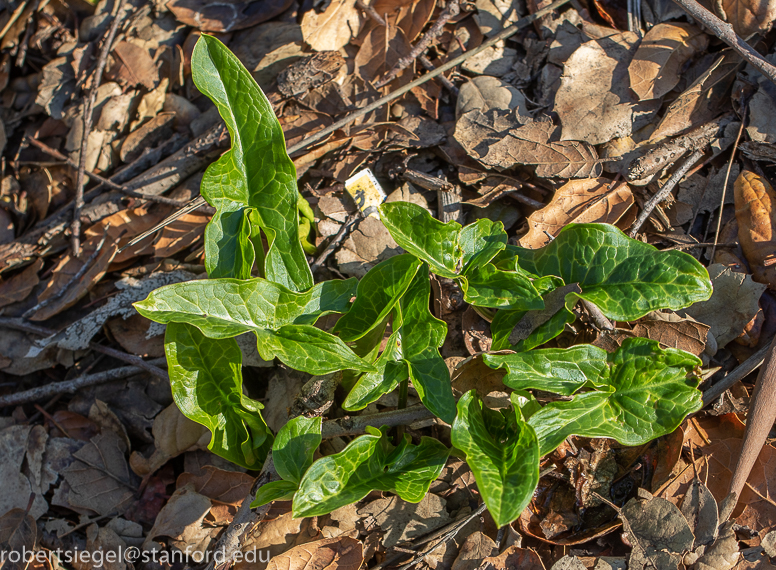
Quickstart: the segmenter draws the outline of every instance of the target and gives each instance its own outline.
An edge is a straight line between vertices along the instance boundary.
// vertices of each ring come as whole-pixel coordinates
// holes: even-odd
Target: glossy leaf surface
[[[421,265],[421,261],[409,253],[392,257],[378,264],[359,281],[355,300],[350,311],[339,319],[332,332],[339,335],[344,341],[349,342],[355,341],[361,338],[385,319],[410,285],[414,277]]]
[[[234,55],[216,37],[201,35],[192,54],[192,74],[194,82],[200,91],[214,102],[230,133],[233,148],[208,168],[203,178],[201,193],[217,211],[205,231],[206,265],[210,277],[248,277],[255,254],[249,237],[251,232],[247,225],[247,212],[252,209],[269,242],[265,263],[265,275],[269,280],[280,283],[293,290],[306,290],[313,286],[312,276],[299,240],[298,194],[295,167],[287,154],[283,132],[269,102],[251,75]]]
[[[554,275],[563,279],[566,284],[578,283],[582,290],[581,296],[597,305],[607,317],[625,321],[638,319],[651,311],[663,308],[678,309],[709,298],[712,290],[707,270],[690,255],[677,251],[659,251],[654,246],[629,238],[616,227],[605,224],[569,224],[545,247],[534,250],[515,248],[520,266],[528,272],[542,276]]]
[[[243,281],[232,279],[211,279],[172,284],[155,290],[144,300],[135,304],[136,309],[145,317],[160,323],[183,322],[195,325],[211,338],[227,338],[251,331],[258,332],[268,329],[273,330],[288,324],[313,324],[319,317],[332,312],[342,313],[348,310],[351,298],[356,290],[356,279],[324,281],[302,294],[292,291],[283,286],[261,278]]]
[[[529,278],[522,272],[503,271],[496,268],[493,264],[487,263],[481,266],[471,266],[465,276],[460,278],[460,282],[464,295],[464,300],[472,305],[489,308],[498,308],[520,310],[542,309],[545,304]]]
[[[508,524],[518,517],[530,500],[539,480],[539,448],[533,428],[523,420],[517,408],[500,412],[488,409],[477,396],[475,390],[470,390],[458,402],[458,413],[453,424],[451,437],[453,445],[465,452],[468,465],[474,473],[478,488],[498,527]]]
[[[701,408],[703,394],[696,388],[697,379],[691,376],[693,369],[701,365],[701,360],[690,354],[676,349],[661,349],[657,341],[641,338],[627,338],[614,354],[598,353],[610,369],[606,378],[598,378],[603,390],[576,395],[571,401],[550,402],[530,418],[529,422],[536,431],[542,455],[552,452],[569,434],[587,437],[608,437],[628,446],[641,445],[675,430],[689,414]]]
[[[507,235],[501,222],[494,222],[486,218],[482,218],[474,223],[467,225],[461,230],[459,240],[462,251],[462,261],[463,265],[461,273],[465,275],[470,269],[480,267],[489,262],[501,251],[507,246]]]
[[[428,263],[434,273],[444,277],[453,278],[457,276],[457,270],[462,254],[459,242],[460,224],[452,221],[445,224],[434,218],[423,207],[407,202],[391,202],[380,205],[381,220],[397,244],[409,253]]]
[[[342,405],[345,410],[354,411],[363,409],[369,404],[377,400],[384,394],[389,393],[398,387],[399,383],[408,377],[408,368],[406,363],[400,361],[402,353],[398,345],[400,337],[400,331],[396,331],[389,338],[383,351],[374,363],[376,371],[367,373],[358,378]]]
[[[272,446],[275,469],[282,479],[298,484],[301,480],[304,473],[312,464],[314,459],[314,453],[321,443],[322,439],[321,434],[322,421],[321,417],[308,418],[303,416],[291,418],[278,432]]]
[[[250,469],[259,469],[272,443],[272,437],[260,413],[263,405],[243,395],[241,370],[242,354],[234,339],[215,340],[206,337],[195,327],[182,323],[170,323],[167,327],[165,338],[165,348],[173,397],[181,412],[190,419],[208,428],[213,435],[208,448],[223,458]]]
[[[369,427],[369,433],[354,439],[342,452],[317,460],[306,472],[293,501],[293,517],[305,517],[327,514],[338,508],[362,500],[372,489],[394,493],[404,500],[416,503],[422,500],[431,484],[439,475],[448,457],[449,450],[437,440],[423,437],[419,445],[411,445],[409,436],[405,436],[397,447],[390,444],[387,435]]]

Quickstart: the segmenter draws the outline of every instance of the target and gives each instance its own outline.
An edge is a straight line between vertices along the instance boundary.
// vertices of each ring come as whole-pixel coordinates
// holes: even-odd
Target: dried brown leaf
[[[6,280],[0,280],[0,307],[24,300],[32,291],[39,282],[38,273],[43,266],[43,260],[39,259],[24,270],[11,278]]]
[[[466,538],[452,566],[452,570],[474,570],[479,567],[485,558],[492,557],[498,555],[498,547],[494,541],[481,531],[478,531]]]
[[[640,43],[628,70],[632,89],[642,100],[657,99],[668,93],[679,83],[682,70],[685,63],[698,52],[705,50],[710,38],[698,28],[688,23],[659,23],[650,29]]]
[[[662,139],[702,125],[713,119],[728,100],[729,89],[743,63],[738,55],[731,50],[724,50],[710,67],[670,104],[654,131],[650,136],[650,141],[658,141]]]
[[[433,12],[436,5],[436,0],[376,0],[371,3],[379,15],[388,15],[389,19],[395,20],[397,26],[401,28],[408,40],[412,42],[418,37],[429,20]]]
[[[559,116],[563,128],[561,140],[583,141],[595,145],[604,143],[612,139],[626,137],[649,122],[660,107],[660,100],[640,101],[630,88],[628,65],[636,51],[638,37],[629,31],[584,43],[565,62],[560,84],[555,97],[554,110]]]
[[[494,113],[488,116],[475,109],[465,114],[457,121],[454,136],[456,140],[471,156],[487,166],[503,171],[518,165],[536,165],[536,176],[543,177],[584,178],[592,176],[598,176],[601,172],[601,166],[594,148],[587,143],[574,141],[553,141],[555,128],[550,121],[533,121],[522,126],[510,115]]]
[[[648,338],[659,341],[665,347],[674,348],[686,351],[698,356],[703,353],[706,347],[706,342],[709,326],[690,319],[683,319],[674,314],[675,319],[666,320],[663,314],[658,313],[649,315],[639,320],[634,326],[632,331],[635,336]]]
[[[190,483],[196,492],[218,502],[233,505],[239,505],[248,493],[254,481],[254,477],[238,471],[226,471],[211,465],[203,466],[200,474],[184,473],[179,476],[176,482],[178,489]]]
[[[505,387],[502,381],[506,372],[502,369],[495,370],[485,365],[481,354],[476,356],[471,357],[456,365],[451,374],[453,388],[462,394],[472,389],[476,389],[480,396],[483,397],[494,391],[504,391]]]
[[[190,555],[197,553],[205,553],[208,545],[213,535],[218,533],[220,529],[207,526],[203,523],[211,508],[211,499],[193,491],[191,485],[176,490],[159,513],[144,543],[144,547],[148,546],[150,542],[160,537],[168,537],[177,548]]]
[[[358,540],[345,536],[321,540],[294,547],[287,552],[272,558],[267,566],[268,570],[307,570],[313,568],[317,570],[358,570],[364,561],[362,544]]]
[[[25,570],[29,562],[24,556],[14,562],[11,557],[5,558],[12,551],[18,553],[33,552],[37,535],[37,528],[34,518],[23,509],[16,508],[9,511],[0,518],[0,551],[3,555],[3,563],[0,567],[4,570]]]
[[[127,509],[134,498],[135,488],[130,481],[130,475],[125,455],[127,451],[125,443],[113,432],[108,431],[92,438],[90,442],[74,454],[75,461],[61,473],[70,487],[67,500],[76,509],[85,509],[101,515],[120,513]]]
[[[403,31],[392,22],[388,27],[373,24],[364,39],[355,58],[355,66],[361,78],[368,82],[376,81],[379,77],[389,72],[401,57],[408,55],[411,50],[411,45]],[[398,81],[406,83],[412,72],[412,65],[397,76]]]
[[[744,39],[748,39],[754,34],[768,31],[776,18],[776,2],[772,0],[722,0],[715,3],[715,7],[721,8],[724,13],[724,19],[732,25],[735,32]]]
[[[121,346],[124,350],[131,354],[145,357],[156,358],[164,356],[164,347],[163,334],[147,337],[152,326],[156,326],[137,313],[127,319],[119,317],[110,320],[105,323],[112,336]]]
[[[554,237],[569,223],[604,223],[615,224],[635,202],[628,184],[620,184],[610,190],[611,180],[604,178],[590,178],[569,181],[558,189],[550,202],[543,208],[532,213],[528,218],[529,232],[520,239],[520,246],[532,249],[540,248],[548,242],[547,232]]]
[[[202,31],[219,32],[228,32],[251,27],[277,16],[286,10],[292,4],[292,0],[220,0],[216,3],[209,0],[171,0],[165,5],[175,16],[177,20]]]
[[[735,182],[735,195],[736,217],[739,227],[739,241],[752,270],[754,279],[772,289],[776,288],[776,194],[767,179],[749,170],[743,170]]]
[[[533,550],[525,548],[521,548],[514,543],[500,554],[492,557],[485,558],[479,568],[483,570],[510,570],[514,569],[527,570],[544,570],[544,567],[538,554]]]
[[[355,5],[357,0],[332,0],[323,12],[318,13],[314,9],[305,12],[302,18],[301,26],[304,39],[315,51],[325,51],[338,50],[348,44],[352,37],[358,33],[361,23],[361,16]]]
[[[159,81],[159,72],[147,49],[136,44],[125,41],[116,44],[111,53],[114,59],[113,63],[105,73],[108,77],[125,86],[141,85],[150,90],[154,89]]]

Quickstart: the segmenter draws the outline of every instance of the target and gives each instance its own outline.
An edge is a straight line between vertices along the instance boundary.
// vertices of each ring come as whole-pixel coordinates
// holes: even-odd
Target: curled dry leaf
[[[600,175],[601,166],[594,148],[585,142],[569,141],[558,141],[555,133],[556,129],[550,121],[533,121],[521,126],[512,114],[494,112],[486,115],[476,109],[465,114],[457,121],[454,136],[456,140],[471,156],[487,166],[499,170],[505,170],[518,165],[535,165],[537,177],[550,177],[581,178]]]
[[[362,544],[356,539],[344,536],[321,540],[297,546],[278,556],[273,557],[267,566],[268,570],[305,570],[312,567],[318,570],[358,570],[364,561]]]
[[[313,9],[308,11],[303,15],[301,25],[304,40],[316,51],[323,51],[338,50],[348,44],[351,38],[359,32],[361,16],[355,5],[357,0],[332,0],[323,12],[318,13]]]
[[[739,227],[739,241],[752,270],[754,279],[772,289],[776,288],[776,206],[776,194],[770,184],[764,177],[745,169],[737,179],[734,186],[735,192],[736,217]]]
[[[612,180],[604,178],[591,178],[569,181],[558,189],[550,202],[542,209],[534,212],[528,217],[529,231],[520,241],[520,246],[532,249],[541,248],[547,241],[547,232],[554,237],[568,223],[603,223],[616,224],[634,203],[632,192],[627,184],[620,184],[610,189]]]
[[[709,40],[707,35],[695,26],[684,23],[662,23],[651,28],[641,42],[628,69],[632,89],[642,100],[657,99],[668,93],[679,83],[684,64],[698,52],[706,49]]]
[[[612,139],[626,137],[648,123],[660,106],[660,100],[640,101],[630,88],[627,66],[636,50],[638,38],[634,33],[624,32],[615,35],[586,42],[577,49],[564,64],[564,70],[554,103],[554,111],[559,115],[563,129],[561,139],[565,141],[583,141],[595,145],[604,143]]]

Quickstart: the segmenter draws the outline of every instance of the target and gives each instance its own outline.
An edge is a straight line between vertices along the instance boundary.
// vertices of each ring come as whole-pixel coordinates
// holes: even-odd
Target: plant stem
[[[400,410],[406,409],[407,405],[408,395],[408,383],[409,379],[405,378],[399,385],[398,402],[397,408]],[[402,423],[402,425],[397,426],[396,436],[397,434],[397,444],[400,442],[404,435],[405,431],[405,427]]]

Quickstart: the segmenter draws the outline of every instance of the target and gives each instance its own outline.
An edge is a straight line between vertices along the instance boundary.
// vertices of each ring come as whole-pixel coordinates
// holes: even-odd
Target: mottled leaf
[[[264,263],[266,278],[296,291],[309,289],[313,284],[312,276],[299,240],[298,194],[295,168],[286,151],[283,132],[269,102],[251,75],[237,58],[216,37],[201,35],[192,54],[192,76],[198,89],[214,102],[226,124],[232,139],[232,148],[208,168],[203,178],[201,192],[208,202],[216,208],[216,214],[205,232],[206,266],[210,277],[248,277],[255,254],[250,239],[247,212],[254,209],[256,219],[268,239],[269,245]],[[237,263],[240,270],[229,264]]]
[[[435,219],[423,207],[407,202],[391,202],[380,205],[381,219],[396,243],[409,253],[428,263],[434,273],[444,277],[453,278],[457,276],[457,270],[462,254],[459,242],[460,224],[452,221],[445,224]]]
[[[612,438],[625,445],[632,446],[640,445],[671,432],[678,427],[688,414],[698,410],[702,404],[702,393],[696,388],[697,378],[690,376],[694,368],[701,365],[700,359],[688,353],[672,349],[660,349],[657,341],[641,338],[627,338],[614,354],[601,354],[610,370],[608,376],[601,385],[606,391],[593,391],[574,396],[573,400],[550,402],[528,420],[537,434],[542,455],[552,452],[568,435]]]
[[[243,395],[241,370],[242,354],[234,339],[213,339],[205,337],[196,327],[183,323],[171,323],[166,327],[165,348],[173,398],[183,414],[190,419],[208,428],[213,435],[208,448],[223,458],[250,469],[259,469],[272,443],[272,437],[260,413],[263,405]]]
[[[514,400],[515,409],[501,412],[488,409],[476,395],[476,391],[470,390],[458,402],[458,413],[452,427],[451,439],[454,446],[466,454],[467,462],[475,477],[478,488],[497,526],[501,527],[515,520],[530,501],[539,479],[539,448],[534,428],[523,420]]]
[[[389,338],[385,348],[374,363],[376,371],[363,374],[355,383],[342,405],[345,410],[354,411],[361,410],[371,403],[377,400],[384,394],[392,392],[401,382],[408,377],[408,368],[406,362],[401,362],[402,351],[399,347],[400,330],[394,332]]]
[[[473,223],[466,226],[461,230],[459,239],[463,257],[462,259],[463,267],[461,273],[465,275],[470,269],[479,267],[489,262],[502,250],[506,247],[507,235],[501,222],[494,222],[487,218],[482,218]]]
[[[483,307],[522,310],[542,309],[545,305],[541,297],[526,274],[522,271],[502,271],[490,263],[469,268],[465,276],[460,278],[460,282],[464,295],[464,300],[473,305]]]
[[[293,517],[305,517],[328,514],[340,507],[362,500],[372,489],[395,493],[403,500],[416,503],[422,500],[431,484],[439,475],[448,457],[449,450],[437,440],[423,437],[418,445],[410,445],[410,437],[406,434],[397,447],[390,444],[386,434],[369,427],[369,433],[355,439],[342,452],[317,460],[305,473],[293,502]]]

